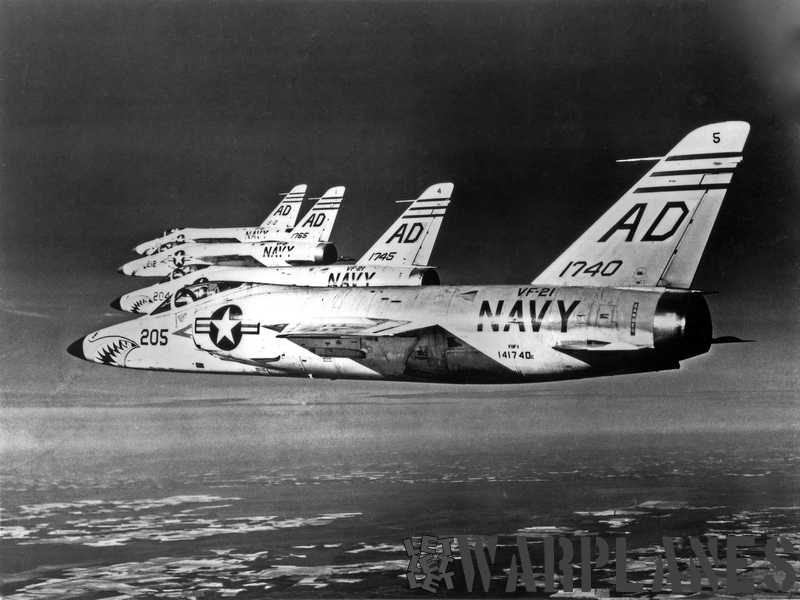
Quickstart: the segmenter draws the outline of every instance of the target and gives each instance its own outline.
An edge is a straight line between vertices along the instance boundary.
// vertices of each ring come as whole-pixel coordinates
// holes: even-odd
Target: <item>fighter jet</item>
[[[452,183],[440,183],[429,187],[417,198],[406,209],[366,253],[354,263],[338,263],[326,266],[264,267],[209,267],[190,273],[183,273],[147,287],[123,295],[112,302],[111,307],[130,312],[148,314],[162,303],[172,297],[175,292],[193,284],[214,281],[312,286],[346,287],[399,285],[403,286],[434,285],[440,284],[436,268],[429,266],[430,257],[453,191]],[[189,294],[206,296],[201,287],[183,290],[182,297]]]
[[[539,276],[530,284],[514,286],[466,286],[325,288],[237,285],[190,304],[102,329],[74,342],[68,352],[94,362],[134,368],[197,370],[198,361],[206,370],[233,364],[240,371],[269,375],[469,383],[547,381],[679,368],[680,361],[706,353],[714,342],[738,341],[730,338],[713,338],[710,312],[702,293],[692,288],[695,272],[735,169],[740,162],[750,127],[745,121],[708,124],[689,133]]]
[[[336,261],[338,254],[335,246],[328,242],[346,188],[339,186],[328,189],[290,233],[272,236],[270,240],[257,242],[222,242],[218,240],[207,243],[187,243],[175,245],[168,249],[133,260],[120,267],[119,271],[126,275],[141,277],[174,277],[174,271],[192,272],[209,265],[251,267],[271,267],[310,264],[330,264]],[[245,236],[249,230],[241,229]]]
[[[270,240],[278,240],[286,238],[298,220],[301,205],[306,193],[307,187],[304,183],[296,186],[288,193],[282,194],[283,198],[276,207],[262,223],[257,227],[203,228],[173,228],[164,232],[162,236],[139,244],[133,249],[138,255],[149,255],[170,249],[174,246],[190,243],[256,242]]]

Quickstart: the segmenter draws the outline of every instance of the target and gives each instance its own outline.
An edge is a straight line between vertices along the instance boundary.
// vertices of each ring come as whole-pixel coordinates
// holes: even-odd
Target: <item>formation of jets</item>
[[[151,285],[125,294],[112,302],[113,308],[145,315],[174,296],[173,305],[180,307],[186,298],[202,293],[188,286],[195,283],[219,282],[252,283],[323,287],[425,285],[438,283],[438,273],[428,263],[453,190],[452,184],[443,183],[432,186],[416,199],[375,244],[357,261],[337,261],[338,251],[329,240],[346,189],[340,186],[329,189],[298,223],[299,207],[306,193],[306,185],[295,186],[283,199],[261,226],[217,229],[177,229],[166,232],[162,237],[141,244],[133,250],[144,255],[119,267],[122,274],[137,276],[163,276],[163,280]]]
[[[713,337],[711,316],[702,292],[691,288],[695,273],[735,169],[739,164],[750,127],[746,122],[720,122],[694,129],[664,156],[649,159],[655,164],[533,282],[515,286],[442,285],[429,260],[453,191],[452,183],[438,183],[425,190],[357,261],[341,261],[329,238],[346,189],[331,187],[298,222],[306,185],[291,189],[261,226],[217,229],[175,229],[134,248],[141,256],[120,268],[127,275],[164,277],[161,281],[117,298],[111,306],[144,315],[94,332],[74,342],[67,351],[80,358],[107,365],[139,369],[288,376],[475,383],[545,381],[679,368],[680,361],[708,352],[711,344],[740,340]]]

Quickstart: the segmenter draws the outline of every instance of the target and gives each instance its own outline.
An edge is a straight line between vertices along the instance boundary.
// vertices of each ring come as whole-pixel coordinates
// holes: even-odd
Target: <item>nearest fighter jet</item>
[[[174,246],[189,243],[259,242],[269,240],[284,239],[295,225],[298,219],[301,205],[304,199],[308,187],[304,184],[295,186],[289,193],[282,194],[283,198],[266,219],[257,227],[199,228],[174,228],[164,232],[162,236],[137,245],[134,250],[138,255],[149,255],[170,249]]]
[[[440,286],[413,288],[383,287],[330,289],[218,284],[214,296],[103,329],[74,342],[68,352],[94,362],[141,369],[214,370],[271,375],[451,382],[513,382],[554,380],[679,368],[679,361],[707,352],[713,342],[737,341],[733,338],[713,339],[710,312],[702,294],[690,288],[696,269],[733,174],[741,160],[750,125],[743,122],[725,122],[703,126],[688,134],[531,284],[515,286]]]
[[[175,271],[192,272],[209,265],[251,267],[272,267],[307,264],[332,264],[338,256],[335,246],[328,242],[346,188],[339,186],[328,189],[291,232],[273,235],[266,241],[253,242],[223,241],[218,240],[206,243],[187,243],[174,245],[168,249],[133,260],[120,267],[119,271],[126,275],[141,277],[168,277]],[[239,229],[245,234],[251,230]]]
[[[429,266],[429,260],[453,191],[452,183],[440,183],[429,187],[414,201],[363,256],[353,263],[340,263],[324,266],[266,267],[208,267],[191,273],[183,274],[123,295],[111,303],[111,307],[130,312],[147,314],[184,287],[182,294],[205,295],[201,288],[186,288],[192,284],[214,281],[312,286],[347,287],[399,285],[403,286],[434,285],[440,283],[436,269]]]

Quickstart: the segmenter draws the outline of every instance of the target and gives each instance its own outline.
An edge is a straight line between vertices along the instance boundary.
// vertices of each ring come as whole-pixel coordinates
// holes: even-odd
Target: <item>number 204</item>
[[[165,329],[142,329],[140,336],[140,345],[167,345],[168,341],[167,335],[169,330]]]

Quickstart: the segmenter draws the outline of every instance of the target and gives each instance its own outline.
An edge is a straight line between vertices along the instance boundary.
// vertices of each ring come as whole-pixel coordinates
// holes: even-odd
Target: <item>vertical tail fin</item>
[[[658,286],[682,288],[690,287],[712,228],[735,169],[742,160],[742,153],[750,128],[749,123],[733,121],[710,124],[696,129],[687,135],[599,219],[552,264],[534,280],[534,284],[549,284],[595,286]]]
[[[276,232],[283,233],[295,226],[299,215],[301,205],[304,199],[308,187],[304,183],[296,186],[289,192],[283,195],[283,199],[261,224],[260,227],[277,231]]]
[[[298,240],[306,240],[312,242],[328,242],[342,202],[345,191],[345,186],[337,186],[329,189],[320,197],[314,205],[303,217],[292,231],[289,237]]]
[[[408,266],[412,265],[427,266],[454,188],[453,183],[439,183],[427,188],[406,210],[365,254],[358,260],[356,264],[375,264],[387,266]]]

